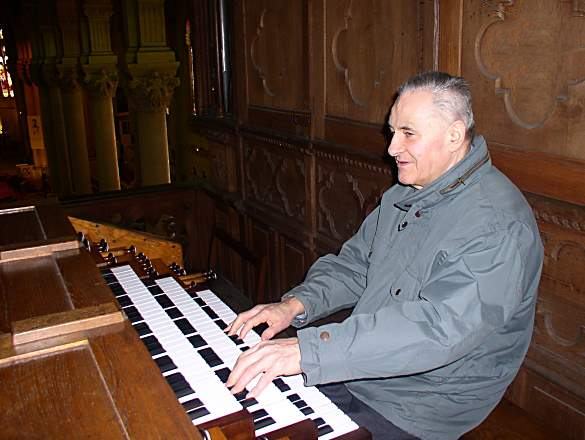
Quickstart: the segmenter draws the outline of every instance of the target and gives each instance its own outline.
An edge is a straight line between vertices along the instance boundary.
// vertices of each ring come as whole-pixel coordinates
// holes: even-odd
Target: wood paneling
[[[276,215],[283,221],[299,228],[305,227],[310,224],[307,193],[307,162],[306,149],[293,143],[267,136],[260,136],[246,135],[243,141],[244,183],[244,197],[246,202],[251,208],[270,216]]]
[[[475,103],[475,110],[478,126],[488,139],[503,145],[515,147],[526,151],[548,153],[562,157],[583,160],[585,156],[583,145],[585,141],[583,102],[585,98],[585,66],[582,55],[585,44],[585,18],[578,2],[546,1],[519,1],[513,2],[472,0],[465,3],[462,38],[462,73],[472,84]]]
[[[277,301],[280,297],[280,284],[279,273],[273,269],[277,267],[274,263],[276,259],[275,244],[276,246],[276,238],[274,230],[263,223],[249,216],[246,220],[246,243],[250,250],[259,256],[266,256],[271,268],[266,275],[265,285],[266,297]],[[254,300],[257,298],[251,298]]]
[[[462,26],[458,36],[460,41],[461,73],[471,84],[478,131],[486,136],[495,165],[523,190],[530,193],[528,198],[534,210],[545,246],[545,259],[538,300],[534,336],[523,370],[509,391],[509,398],[535,417],[545,419],[569,439],[583,439],[585,430],[585,365],[583,334],[585,326],[585,280],[582,269],[585,259],[585,201],[583,193],[585,178],[585,140],[583,102],[585,95],[585,66],[582,55],[585,44],[585,9],[579,1],[491,1],[471,0],[462,2]],[[439,46],[447,58],[454,59],[449,50],[455,39],[450,38]],[[452,15],[458,12],[456,7],[446,13]],[[440,4],[458,3],[454,0]]]
[[[295,240],[285,235],[280,235],[278,252],[280,261],[280,292],[276,292],[273,297],[274,300],[280,300],[281,292],[285,292],[299,284],[304,278],[307,270],[310,265],[308,261],[312,261],[311,254],[309,250]]]
[[[419,27],[419,14],[424,3],[407,0],[388,1],[382,0],[327,0],[325,19],[326,48],[325,53],[326,89],[326,115],[363,122],[382,125],[391,103],[393,94],[399,84],[421,68],[420,47],[419,42],[422,37]]]
[[[287,0],[247,0],[245,4],[246,30],[247,71],[249,100],[247,104],[269,107],[301,111],[308,109],[307,80],[306,26],[307,20],[306,0],[302,0],[291,2]]]
[[[373,210],[378,204],[382,194],[392,183],[390,166],[373,160],[367,160],[348,153],[329,148],[321,147],[315,152],[316,160],[316,196],[317,200],[316,215],[316,233],[320,242],[319,249],[328,252],[335,249],[355,232],[367,214]]]

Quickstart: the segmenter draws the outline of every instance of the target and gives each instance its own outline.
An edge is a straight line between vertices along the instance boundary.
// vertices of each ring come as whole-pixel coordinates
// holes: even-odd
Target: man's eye
[[[414,133],[407,131],[405,131],[404,134],[407,138],[410,137],[414,136]]]

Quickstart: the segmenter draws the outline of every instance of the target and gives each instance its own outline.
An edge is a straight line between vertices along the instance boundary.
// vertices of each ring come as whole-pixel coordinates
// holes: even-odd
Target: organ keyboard
[[[234,396],[224,385],[239,354],[260,341],[258,334],[252,331],[243,338],[229,337],[224,332],[226,325],[237,317],[235,313],[210,290],[185,289],[171,276],[158,279],[139,277],[129,265],[102,269],[104,278],[182,406],[195,425],[201,425],[245,408],[252,415],[255,434],[260,437],[307,419],[311,419],[320,439],[341,438],[369,438],[367,432],[360,428],[315,387],[305,387],[300,375],[275,379],[256,399],[245,399],[246,390]]]

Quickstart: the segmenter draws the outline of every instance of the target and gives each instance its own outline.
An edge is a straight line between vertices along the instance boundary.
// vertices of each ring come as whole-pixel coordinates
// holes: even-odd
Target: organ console
[[[224,384],[238,355],[260,340],[254,331],[242,339],[227,336],[223,330],[236,314],[206,284],[216,275],[212,272],[190,275],[177,263],[166,264],[157,258],[151,259],[132,246],[111,247],[105,239],[92,241],[82,234],[75,241],[75,233],[65,220],[54,218],[49,222],[62,238],[48,237],[36,207],[18,207],[0,211],[0,231],[28,216],[31,224],[38,223],[39,237],[24,237],[22,249],[17,246],[18,239],[6,232],[0,235],[0,346],[0,372],[3,437],[60,437],[155,438],[280,439],[338,438],[365,439],[370,437],[314,387],[305,387],[300,376],[277,378],[257,399],[245,399],[245,392],[233,396]]]

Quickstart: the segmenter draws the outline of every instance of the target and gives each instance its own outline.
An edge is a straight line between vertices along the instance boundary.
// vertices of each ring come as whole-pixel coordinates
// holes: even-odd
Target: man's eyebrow
[[[388,125],[391,130],[395,131],[396,129],[403,130],[411,131],[415,131],[411,126],[407,125],[403,125],[399,127],[393,127],[388,121]]]

